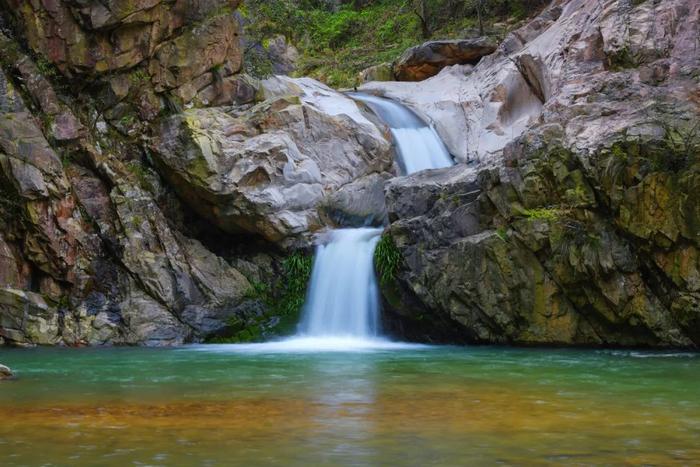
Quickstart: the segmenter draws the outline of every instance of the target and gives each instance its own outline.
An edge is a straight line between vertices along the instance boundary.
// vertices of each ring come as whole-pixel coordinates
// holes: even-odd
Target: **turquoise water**
[[[17,371],[18,379],[0,383],[0,464],[7,465],[493,465],[613,464],[687,465],[700,464],[700,355],[694,353],[437,347],[391,348],[350,352],[297,352],[263,347],[201,346],[176,349],[145,349],[141,348],[0,350],[0,361]]]

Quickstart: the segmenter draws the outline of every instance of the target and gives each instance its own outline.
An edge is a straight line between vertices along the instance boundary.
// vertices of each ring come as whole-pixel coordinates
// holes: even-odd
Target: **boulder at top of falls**
[[[494,52],[498,46],[492,41],[484,36],[479,38],[452,40],[442,40],[430,41],[406,50],[394,65],[394,76],[400,81],[421,81],[437,74],[447,66],[458,64],[476,64],[481,58]]]
[[[0,365],[0,380],[7,379],[8,379],[14,376],[14,375],[10,368],[1,364]]]

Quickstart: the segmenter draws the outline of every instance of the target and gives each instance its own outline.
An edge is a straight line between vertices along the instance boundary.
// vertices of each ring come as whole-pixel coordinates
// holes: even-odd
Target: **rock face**
[[[235,74],[242,66],[242,53],[238,20],[233,16],[240,0],[112,0],[105,2],[62,0],[47,2],[29,2],[14,0],[3,0],[0,4],[5,11],[7,23],[17,25],[16,33],[24,37],[30,49],[40,60],[42,74],[62,75],[73,83],[89,83],[92,92],[100,92],[96,105],[107,120],[130,121],[136,117],[151,121],[173,101],[184,104],[208,105],[212,103],[231,103],[236,100],[237,90]]]
[[[323,226],[317,209],[327,195],[362,176],[392,170],[392,156],[390,147],[375,125],[365,118],[352,100],[312,80],[275,77],[263,83],[263,92],[267,99],[249,110],[235,115],[220,108],[193,110],[171,117],[163,123],[154,153],[167,178],[182,197],[199,213],[227,232],[257,234],[272,242],[283,242],[313,232]]]
[[[372,83],[365,88],[401,99],[434,123],[456,156],[472,164],[393,180],[386,191],[391,237],[404,259],[393,283],[384,286],[385,296],[404,334],[418,339],[500,343],[697,347],[700,342],[700,298],[698,286],[700,230],[697,195],[700,191],[700,141],[698,137],[700,56],[692,42],[699,34],[700,4],[689,0],[662,2],[571,2],[556,2],[531,24],[507,37],[495,55],[486,57],[473,68],[451,68],[422,83]],[[633,29],[621,28],[621,24],[635,24]]]
[[[393,166],[390,146],[376,126],[364,117],[353,101],[313,80],[274,78],[261,83],[237,72],[242,60],[234,11],[238,1],[201,1],[17,2],[6,0],[0,13],[2,24],[14,27],[0,34],[0,214],[0,345],[175,345],[234,335],[254,326],[258,336],[274,336],[292,316],[271,315],[276,296],[286,293],[286,257],[307,250],[313,231],[342,222],[324,211],[335,191],[344,188],[344,202],[359,207],[365,192],[350,190],[356,180],[386,179]],[[381,196],[381,183],[372,192]],[[260,284],[270,288],[261,294]]]
[[[402,55],[393,65],[393,73],[398,81],[421,81],[436,75],[445,67],[457,64],[475,64],[483,57],[492,53],[496,50],[496,44],[489,38],[468,39],[430,41],[406,50]]]
[[[13,24],[31,50],[23,50],[19,41],[0,32],[0,229],[0,344],[19,346],[36,345],[177,345],[227,333],[232,321],[237,327],[257,318],[252,310],[266,311],[259,299],[251,295],[250,277],[259,282],[275,282],[286,254],[275,246],[248,239],[246,249],[239,248],[240,237],[229,237],[185,206],[155,170],[148,147],[149,122],[157,116],[177,115],[180,105],[247,104],[255,101],[260,85],[246,76],[234,74],[241,65],[236,22],[232,13],[238,1],[120,2],[8,2],[1,12],[3,24]],[[357,157],[333,182],[341,184],[368,170]],[[272,131],[292,142],[282,121]],[[258,124],[267,117],[258,111]],[[303,125],[305,110],[296,121]],[[43,58],[31,60],[29,51]],[[318,148],[305,154],[322,154]],[[388,153],[388,142],[379,143]],[[345,118],[337,114],[339,127]],[[332,119],[323,113],[318,119]]]

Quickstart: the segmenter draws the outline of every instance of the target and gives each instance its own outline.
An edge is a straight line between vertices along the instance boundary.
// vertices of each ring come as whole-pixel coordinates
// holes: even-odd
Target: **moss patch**
[[[294,334],[305,301],[306,291],[311,274],[313,263],[313,257],[298,251],[285,258],[282,264],[282,276],[272,285],[251,281],[251,287],[246,294],[248,299],[260,302],[266,308],[264,313],[251,319],[235,316],[229,319],[227,336],[211,338],[207,342],[216,343],[235,343],[258,342],[272,338]]]

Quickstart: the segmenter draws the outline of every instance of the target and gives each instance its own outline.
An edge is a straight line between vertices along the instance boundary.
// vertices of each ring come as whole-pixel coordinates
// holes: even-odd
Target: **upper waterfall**
[[[390,127],[397,149],[398,161],[403,174],[411,174],[422,170],[448,167],[453,165],[453,161],[443,142],[433,128],[428,125],[409,109],[396,101],[362,93],[350,93],[351,97],[366,104]]]

